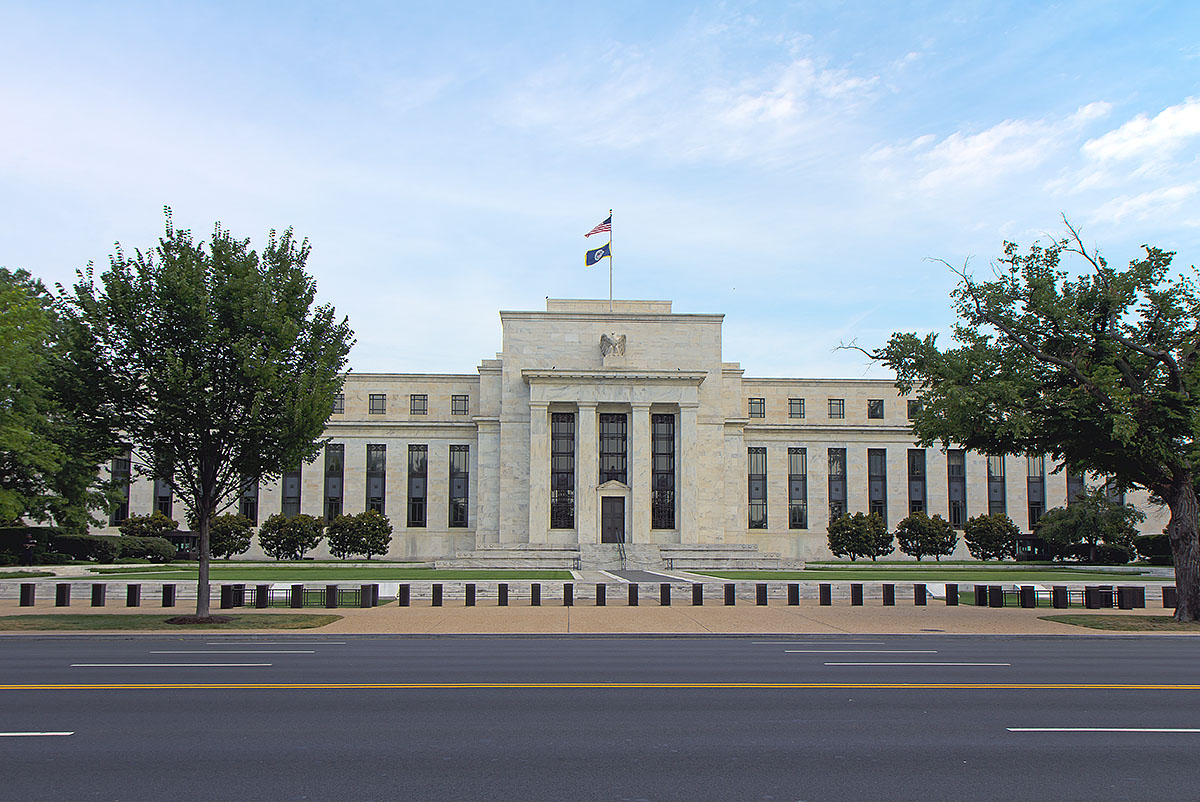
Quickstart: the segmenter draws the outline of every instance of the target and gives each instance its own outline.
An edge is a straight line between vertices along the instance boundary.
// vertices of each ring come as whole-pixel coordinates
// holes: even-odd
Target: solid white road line
[[[276,645],[299,646],[347,645],[347,642],[305,642],[297,641],[275,642],[262,641],[246,642],[224,641],[220,642],[206,642],[205,645],[210,646],[257,646]]]
[[[824,665],[829,666],[1011,666],[1011,663],[960,662],[825,662]]]
[[[135,663],[127,664],[70,664],[70,667],[153,667],[157,668],[170,667],[254,667],[271,666],[271,663]]]
[[[1011,728],[1005,728],[1011,732],[1103,732],[1126,733],[1200,733],[1200,728],[1126,728],[1104,727],[1059,727],[1037,728]]]
[[[867,642],[845,641],[765,641],[751,642],[755,645],[779,645],[802,646],[882,646],[887,644],[884,642]]]
[[[798,654],[936,654],[938,650],[785,650],[785,653]]]
[[[316,650],[160,650],[149,652],[152,654],[314,654]]]
[[[75,733],[72,731],[60,731],[56,732],[52,731],[32,732],[0,732],[0,737],[31,737],[54,736],[69,736]]]

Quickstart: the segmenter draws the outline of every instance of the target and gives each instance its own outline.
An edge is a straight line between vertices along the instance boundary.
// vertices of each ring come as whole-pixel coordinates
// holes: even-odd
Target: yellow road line
[[[482,682],[478,683],[160,683],[70,684],[0,684],[0,691],[57,690],[152,690],[175,689],[199,690],[272,689],[295,690],[530,690],[581,689],[609,690],[638,689],[686,690],[692,689],[751,690],[836,690],[859,689],[901,690],[914,689],[979,690],[1103,690],[1200,691],[1200,684],[1046,683],[800,683],[732,682],[668,683],[650,682],[565,682],[557,683]]]

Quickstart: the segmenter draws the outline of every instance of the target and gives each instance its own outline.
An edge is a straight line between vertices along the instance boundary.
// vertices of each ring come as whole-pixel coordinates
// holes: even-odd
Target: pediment
[[[606,490],[615,491],[628,491],[631,489],[629,485],[616,480],[610,480],[600,484],[597,488],[597,490],[602,491]]]

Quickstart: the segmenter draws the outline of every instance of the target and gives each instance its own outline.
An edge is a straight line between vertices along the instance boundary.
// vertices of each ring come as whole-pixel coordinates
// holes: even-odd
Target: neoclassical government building
[[[323,456],[276,482],[248,489],[238,505],[256,523],[277,512],[325,516],[379,509],[395,527],[389,558],[423,560],[461,558],[461,564],[515,563],[521,555],[569,554],[582,563],[606,563],[613,547],[640,555],[644,563],[675,556],[679,565],[786,564],[830,557],[825,533],[830,517],[858,511],[881,513],[890,528],[914,510],[941,515],[957,526],[980,513],[1004,512],[1026,532],[1046,509],[1063,505],[1083,487],[1084,477],[1069,476],[1042,457],[992,457],[959,449],[917,448],[907,425],[917,399],[898,395],[891,380],[750,377],[722,353],[723,314],[673,314],[670,301],[612,301],[547,299],[545,311],[501,311],[502,350],[471,375],[351,373],[333,408]],[[183,520],[164,484],[134,479],[126,503],[112,518],[158,508]],[[1129,499],[1151,514],[1142,530],[1160,532],[1166,519],[1136,493]]]

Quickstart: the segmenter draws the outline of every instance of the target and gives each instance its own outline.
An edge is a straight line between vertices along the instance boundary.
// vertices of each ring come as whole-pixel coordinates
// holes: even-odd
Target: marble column
[[[546,543],[549,526],[549,471],[550,453],[548,404],[544,402],[530,402],[529,513],[528,543]]]
[[[680,434],[680,450],[676,457],[677,471],[677,511],[681,543],[699,543],[699,489],[698,464],[701,458],[698,447],[698,433],[697,426],[698,404],[680,406],[679,418]]]
[[[650,415],[650,403],[633,403],[632,408],[632,441],[629,448],[628,475],[631,492],[631,509],[628,515],[631,531],[627,539],[633,543],[649,543],[651,517],[650,511],[651,458],[652,452]]]
[[[580,402],[578,406],[576,464],[576,529],[580,543],[600,543],[597,506],[598,465],[597,410],[595,402]]]

